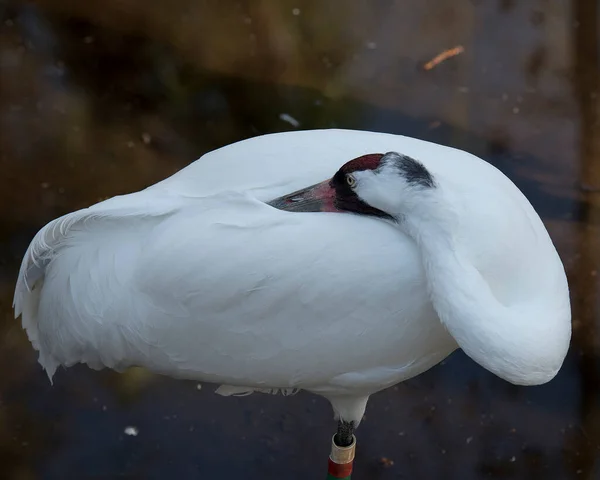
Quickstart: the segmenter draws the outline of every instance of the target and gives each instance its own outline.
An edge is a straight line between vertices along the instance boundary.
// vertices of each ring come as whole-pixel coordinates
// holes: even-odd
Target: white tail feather
[[[224,385],[220,385],[214,393],[224,396],[246,396],[256,392],[257,393],[273,394],[274,395],[281,394],[284,396],[293,396],[300,390],[296,388],[258,388]]]
[[[52,221],[39,230],[31,242],[23,258],[14,294],[13,305],[15,318],[22,317],[22,324],[32,345],[39,353],[38,362],[45,369],[52,383],[52,377],[61,362],[44,349],[44,343],[40,338],[39,322],[40,318],[38,310],[46,273],[48,268],[61,250],[68,246],[72,237],[83,230],[90,231],[103,224],[104,220],[117,221],[124,218],[139,217],[158,217],[169,213],[178,208],[178,202],[171,197],[155,198],[150,202],[141,191],[135,194],[116,197],[88,208],[67,214]]]

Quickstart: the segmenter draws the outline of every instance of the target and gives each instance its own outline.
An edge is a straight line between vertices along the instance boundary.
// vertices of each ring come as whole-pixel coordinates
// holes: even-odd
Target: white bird
[[[478,364],[511,383],[522,385],[544,384],[557,374],[566,355],[572,333],[568,286],[563,266],[543,223],[526,198],[506,176],[483,160],[459,150],[403,136],[343,130],[320,130],[266,135],[236,143],[207,154],[174,175],[142,191],[113,198],[53,220],[38,232],[25,254],[16,286],[14,307],[51,381],[57,367],[85,363],[95,369],[109,367],[118,371],[136,365],[169,376],[219,384],[218,393],[291,392],[302,389],[328,398],[340,423],[340,444],[347,444],[353,428],[359,425],[370,395],[428,370],[459,347]]]

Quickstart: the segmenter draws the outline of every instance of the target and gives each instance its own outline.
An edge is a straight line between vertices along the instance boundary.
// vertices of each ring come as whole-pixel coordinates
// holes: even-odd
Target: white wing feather
[[[15,318],[22,317],[22,324],[33,347],[40,352],[39,360],[52,382],[52,377],[59,363],[52,354],[52,349],[47,342],[41,342],[39,309],[42,292],[55,291],[57,295],[63,295],[64,299],[78,300],[74,297],[77,281],[84,280],[75,275],[79,273],[86,278],[85,267],[89,267],[87,273],[90,277],[94,276],[95,266],[90,263],[94,258],[88,258],[88,263],[74,261],[74,256],[64,255],[75,246],[90,253],[98,246],[94,242],[86,244],[83,239],[90,239],[84,233],[96,236],[95,241],[111,237],[111,226],[131,220],[130,226],[136,221],[160,218],[179,207],[181,200],[164,194],[161,201],[151,200],[142,192],[135,194],[115,197],[90,207],[60,217],[50,222],[39,231],[31,242],[23,258],[17,280],[13,302]],[[52,317],[50,324],[58,323],[57,333],[61,331],[60,318],[63,313],[74,313],[67,303],[58,309],[62,302],[57,298],[52,311],[41,313],[45,317]],[[54,273],[52,280],[62,280],[61,284],[45,284],[48,271]],[[68,268],[73,268],[73,280],[68,274]],[[61,263],[53,270],[53,262]],[[94,287],[93,282],[85,286]],[[64,296],[70,292],[70,298]],[[66,290],[59,290],[66,285]]]
[[[459,231],[477,269],[486,276],[499,299],[523,297],[537,283],[546,257],[526,247],[533,242],[515,242],[506,232],[535,236],[524,216],[506,216],[516,204],[524,204],[521,195],[491,166],[464,152],[401,136],[363,132],[326,130],[262,136],[229,146],[209,154],[169,178],[141,192],[112,199],[53,221],[36,235],[24,257],[15,292],[14,306],[50,378],[58,366],[83,362],[95,368],[140,365],[162,374],[226,384],[221,393],[303,388],[328,393],[375,391],[425,371],[457,347],[441,326],[428,301],[419,254],[412,242],[384,222],[352,215],[294,214],[276,211],[261,202],[328,178],[345,162],[361,154],[394,150],[418,158],[435,174],[460,179],[465,205]],[[498,195],[489,195],[490,188],[498,189]]]
[[[423,277],[414,246],[406,239],[399,241],[396,229],[379,221],[347,215],[307,214],[300,216],[278,211],[244,194],[224,194],[211,197],[180,200],[155,196],[150,209],[142,191],[139,198],[127,198],[128,207],[97,206],[54,221],[38,233],[26,255],[15,295],[15,310],[23,315],[23,324],[50,378],[58,366],[84,362],[96,369],[105,366],[118,370],[137,364],[153,371],[178,377],[245,387],[245,391],[291,393],[296,388],[346,390],[336,385],[336,378],[349,372],[393,367],[390,384],[414,373],[402,371],[402,367],[433,351],[451,352],[455,347],[433,314],[419,279]],[[382,274],[395,284],[394,289],[379,289]],[[412,348],[397,349],[398,342],[412,338]],[[379,236],[378,249],[372,249],[372,234]],[[350,247],[342,241],[347,234],[354,238]],[[324,258],[322,248],[335,252]],[[377,351],[366,348],[377,340]],[[292,254],[302,247],[302,258]],[[318,235],[321,242],[308,241]],[[334,268],[346,263],[347,269]],[[423,321],[431,326],[423,330]]]

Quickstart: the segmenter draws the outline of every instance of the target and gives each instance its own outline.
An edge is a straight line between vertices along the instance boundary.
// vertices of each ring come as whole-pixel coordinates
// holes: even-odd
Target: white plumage
[[[542,384],[555,376],[566,354],[571,334],[568,288],[562,264],[538,215],[517,188],[494,167],[466,152],[402,136],[342,130],[324,130],[274,134],[250,139],[211,152],[173,176],[142,191],[116,197],[52,221],[35,236],[24,257],[15,292],[14,308],[51,379],[58,366],[85,362],[92,368],[142,366],[160,374],[220,384],[221,394],[306,390],[328,397],[338,417],[359,424],[369,395],[430,369],[459,346],[478,363],[503,378],[518,384]],[[430,171],[442,189],[429,199],[407,187],[397,196],[400,184],[368,172],[356,173],[361,196],[369,205],[406,217],[403,227],[379,218],[347,213],[300,213],[277,210],[264,202],[329,178],[346,162],[363,154],[394,151],[416,158]]]

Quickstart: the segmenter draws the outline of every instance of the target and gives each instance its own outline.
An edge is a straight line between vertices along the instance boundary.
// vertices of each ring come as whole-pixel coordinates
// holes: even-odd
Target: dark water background
[[[372,397],[360,429],[355,479],[600,479],[600,403],[598,281],[600,258],[600,53],[598,47],[598,1],[534,0],[309,1],[117,0],[39,0],[35,2],[0,0],[0,478],[14,479],[310,479],[324,478],[330,438],[335,426],[328,402],[305,393],[289,398],[256,395],[240,399],[219,397],[193,383],[153,376],[138,369],[122,375],[80,367],[59,371],[51,388],[10,306],[19,262],[34,233],[52,218],[110,196],[137,190],[164,178],[209,150],[250,136],[277,131],[326,127],[356,128],[405,134],[462,148],[489,160],[517,183],[543,217],[568,271],[572,294],[574,336],[569,356],[557,379],[541,387],[519,388],[493,377],[459,352],[426,374]],[[462,44],[465,52],[427,71],[421,66],[443,50]],[[296,128],[280,115],[291,115],[300,124]],[[131,426],[138,428],[135,436],[124,433]]]

